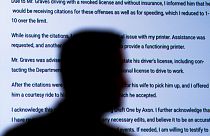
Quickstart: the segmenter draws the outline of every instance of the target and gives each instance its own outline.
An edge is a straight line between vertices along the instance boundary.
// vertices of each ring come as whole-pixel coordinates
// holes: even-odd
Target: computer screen
[[[205,136],[210,135],[210,90],[209,86],[210,78],[210,33],[209,29],[210,15],[210,2],[207,0],[191,0],[187,1],[181,0],[73,0],[10,0],[8,1],[1,1],[0,8],[0,13],[1,19],[0,24],[1,36],[0,45],[1,45],[0,68],[0,135],[10,128],[27,121],[34,117],[50,113],[54,109],[57,104],[63,100],[63,85],[60,78],[59,57],[59,52],[62,46],[62,42],[78,31],[87,29],[110,30],[118,33],[123,37],[124,42],[121,48],[125,53],[124,63],[125,67],[123,71],[127,78],[127,83],[122,94],[123,103],[121,107],[108,112],[104,117],[104,122],[126,133],[138,136],[171,136],[184,135],[196,136],[200,135]]]

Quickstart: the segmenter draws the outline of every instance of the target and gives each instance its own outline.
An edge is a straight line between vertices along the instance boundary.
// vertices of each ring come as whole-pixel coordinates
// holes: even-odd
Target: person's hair
[[[86,31],[85,32],[81,32],[74,34],[71,38],[64,42],[61,52],[61,64],[60,62],[61,70],[61,76],[64,84],[64,88],[71,92],[64,92],[67,94],[73,94],[72,96],[78,95],[79,92],[70,91],[75,89],[77,90],[83,89],[83,95],[93,95],[96,93],[94,88],[102,89],[110,85],[106,85],[107,81],[111,80],[120,75],[122,71],[122,54],[121,50],[122,38],[118,34],[110,32]],[[84,88],[93,89],[89,92],[85,92]]]

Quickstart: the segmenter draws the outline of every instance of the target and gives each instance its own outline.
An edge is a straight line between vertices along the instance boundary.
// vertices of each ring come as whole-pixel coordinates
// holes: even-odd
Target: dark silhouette
[[[122,42],[122,38],[118,34],[110,32],[94,31],[85,31],[83,32],[79,32],[75,34],[69,39],[65,41],[61,53],[61,74],[63,85],[64,83],[65,98],[52,113],[46,115],[32,120],[8,132],[5,136],[30,136],[28,135],[47,136],[55,135],[60,136],[66,135],[87,136],[127,136],[116,129],[105,124],[101,120],[104,114],[109,111],[120,106],[121,102],[120,95],[122,92],[123,87],[126,81],[122,73],[123,65],[123,53],[120,48]]]

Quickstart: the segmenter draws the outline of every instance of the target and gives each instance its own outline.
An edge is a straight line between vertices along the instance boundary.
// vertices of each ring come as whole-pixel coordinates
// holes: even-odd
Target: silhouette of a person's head
[[[77,105],[82,104],[84,108],[88,108],[89,111],[93,111],[97,114],[101,114],[119,106],[121,102],[120,95],[122,91],[123,87],[125,83],[125,79],[122,73],[123,65],[123,52],[121,51],[122,39],[118,34],[110,32],[94,31],[83,31],[75,34],[68,40],[64,43],[61,53],[61,67],[62,81],[63,79],[66,101],[71,101]]]

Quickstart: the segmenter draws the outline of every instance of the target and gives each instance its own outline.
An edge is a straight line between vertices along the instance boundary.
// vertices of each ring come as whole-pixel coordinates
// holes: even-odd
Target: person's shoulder
[[[28,121],[28,122],[21,124],[10,129],[3,135],[6,136],[27,136],[31,135],[30,136],[36,135],[43,136],[41,135],[45,136],[49,134],[48,133],[50,134],[53,129],[54,125],[53,127],[52,121],[50,121],[48,116],[42,116],[44,117],[33,118],[33,119]]]

